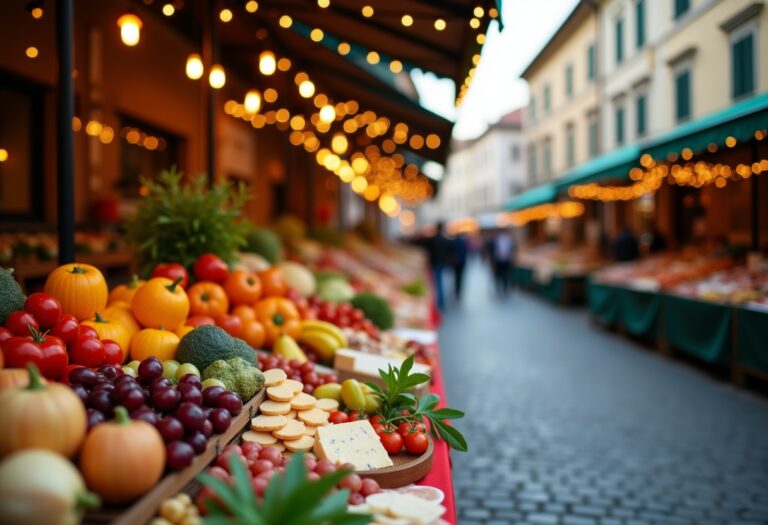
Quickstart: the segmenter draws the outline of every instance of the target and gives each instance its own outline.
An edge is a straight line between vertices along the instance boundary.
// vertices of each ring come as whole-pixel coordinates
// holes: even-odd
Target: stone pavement
[[[649,349],[591,324],[585,310],[562,308],[530,294],[517,291],[503,301],[492,296],[485,270],[478,264],[468,270],[464,303],[449,304],[440,333],[449,404],[468,413],[458,425],[469,441],[470,453],[452,453],[459,524],[617,525],[716,524],[741,525],[768,523],[768,400],[713,379],[693,367],[658,356]]]

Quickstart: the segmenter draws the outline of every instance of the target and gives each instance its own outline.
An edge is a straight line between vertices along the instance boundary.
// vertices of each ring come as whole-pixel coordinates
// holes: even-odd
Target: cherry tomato
[[[103,343],[96,338],[85,335],[80,335],[70,347],[70,356],[73,363],[80,364],[84,366],[93,368],[101,365],[105,358],[105,351]]]
[[[348,422],[349,418],[347,414],[342,411],[336,411],[332,412],[329,416],[330,423],[335,424],[342,424]]]
[[[4,324],[14,335],[18,336],[25,337],[30,335],[29,326],[33,327],[35,329],[39,329],[39,324],[32,314],[24,310],[13,311],[10,315],[7,316]]]
[[[194,265],[194,275],[198,281],[209,281],[221,284],[227,279],[229,272],[228,266],[221,258],[214,254],[210,253],[205,253],[198,258]]]
[[[212,317],[208,316],[200,315],[196,315],[188,318],[184,324],[190,326],[196,327],[204,325],[216,325],[215,321]]]
[[[387,430],[387,428],[384,424],[378,423],[372,423],[372,427],[377,435],[380,435]]]
[[[379,423],[383,424],[385,421],[385,417],[380,414],[373,416],[370,419],[371,424]]]
[[[349,421],[354,421],[359,420],[366,419],[366,416],[364,412],[360,412],[355,410],[349,412],[348,417]]]
[[[394,432],[385,431],[379,435],[381,442],[385,449],[389,454],[396,454],[400,453],[403,447],[403,438],[398,433]]]
[[[79,329],[78,336],[84,336],[92,338],[99,339],[98,332],[92,327],[88,325],[81,325]]]
[[[416,455],[423,454],[427,450],[428,444],[428,440],[425,434],[421,432],[411,432],[406,435],[404,439],[406,451],[410,454]]]
[[[68,345],[73,344],[79,334],[80,325],[74,315],[70,314],[63,314],[51,329],[51,334],[60,338]]]
[[[14,336],[13,332],[12,332],[8,329],[4,327],[0,327],[0,347],[2,347],[3,343],[8,339],[9,339]]]
[[[48,329],[54,326],[60,317],[62,312],[62,308],[60,302],[54,297],[48,294],[38,292],[30,295],[24,303],[24,310],[32,314],[39,324],[41,328]]]
[[[182,288],[187,288],[189,281],[189,275],[186,269],[181,264],[175,263],[167,263],[156,266],[152,272],[151,277],[165,277],[174,281],[179,278],[183,279],[179,283]]]
[[[109,339],[103,339],[101,342],[104,348],[104,359],[103,364],[114,365],[120,365],[124,359],[123,351],[118,343]]]
[[[30,362],[35,363],[42,375],[49,379],[58,379],[68,364],[68,357],[64,342],[58,337],[44,335],[34,330],[34,335],[30,337],[15,336],[7,340],[3,346],[3,351],[7,368],[23,368]]]
[[[363,311],[359,309],[354,309],[350,315],[351,319],[356,322],[363,321],[365,318]]]
[[[228,332],[231,336],[239,338],[243,332],[243,322],[239,317],[229,314],[225,314],[215,318],[216,325]]]
[[[412,426],[411,423],[406,421],[399,424],[397,428],[397,433],[404,437],[412,430]]]

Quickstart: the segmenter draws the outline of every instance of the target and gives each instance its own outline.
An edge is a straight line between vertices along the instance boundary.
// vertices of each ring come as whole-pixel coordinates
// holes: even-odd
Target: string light
[[[291,27],[293,22],[292,18],[288,15],[282,15],[279,19],[278,23],[281,27],[285,28],[289,28]]]
[[[299,85],[299,91],[300,95],[304,98],[310,98],[314,95],[315,91],[315,85],[309,80],[307,79],[302,81]]]
[[[351,50],[351,46],[346,42],[342,42],[338,44],[337,50],[340,55],[347,55]]]
[[[0,162],[5,162],[8,160],[9,156],[8,150],[4,148],[0,148]]]
[[[327,104],[320,108],[319,117],[320,121],[326,123],[330,123],[334,121],[336,116],[334,106],[330,105],[331,104]]]
[[[403,63],[398,60],[391,60],[389,68],[391,72],[396,74],[402,72],[403,68]]]
[[[226,81],[226,75],[222,65],[216,64],[211,67],[209,74],[209,83],[212,88],[217,89],[221,89],[225,85]]]
[[[335,153],[340,155],[346,153],[348,146],[348,141],[346,137],[343,133],[336,133],[332,138],[331,144],[331,148]]]
[[[171,3],[166,3],[162,8],[162,12],[165,16],[169,17],[172,16],[175,12],[175,8],[173,4]]]
[[[231,10],[227,8],[225,8],[220,11],[219,16],[220,20],[225,23],[227,23],[231,21],[233,17],[233,14]]]
[[[366,5],[362,7],[361,11],[363,16],[367,18],[368,18],[372,17],[374,13],[374,9],[370,5]]]
[[[143,26],[143,22],[137,15],[132,12],[128,12],[118,17],[117,24],[120,29],[121,39],[126,46],[132,47],[137,45],[140,40],[140,33]]]
[[[446,23],[444,19],[440,18],[436,19],[434,23],[434,27],[437,31],[441,31],[445,29],[446,27]]]
[[[270,103],[274,103],[278,98],[278,92],[273,88],[269,88],[264,91],[264,100],[265,100]]]
[[[266,76],[269,76],[275,73],[276,67],[276,61],[274,53],[271,51],[263,51],[259,56],[259,69],[262,74]]]
[[[284,72],[290,70],[292,64],[291,63],[290,59],[283,57],[284,58],[280,58],[277,62],[277,69]]]
[[[248,113],[254,114],[260,111],[261,105],[261,95],[258,90],[252,89],[247,92],[244,100],[244,104],[245,108]]]
[[[32,59],[36,58],[39,54],[39,52],[37,48],[33,46],[31,46],[26,48],[25,53],[27,57]]]
[[[33,18],[37,20],[38,20],[42,18],[44,14],[42,7],[36,6],[31,9],[30,13]]]
[[[406,14],[402,16],[401,21],[402,25],[406,27],[409,27],[413,25],[413,18],[410,14]]]
[[[564,201],[566,202],[551,203],[535,206],[519,211],[505,213],[499,216],[497,220],[497,225],[501,227],[512,225],[517,226],[521,226],[533,221],[538,221],[552,218],[569,219],[581,216],[584,212],[584,206],[582,203],[573,201]]]
[[[204,72],[204,68],[202,60],[199,54],[195,54],[193,53],[188,56],[186,63],[186,73],[187,77],[193,80],[199,79],[203,76]]]
[[[248,0],[250,1],[246,2],[245,7],[246,11],[250,13],[255,13],[258,9],[259,5],[257,1],[255,0]]]
[[[324,32],[320,29],[318,28],[314,28],[310,33],[310,39],[316,42],[321,42],[324,37]]]
[[[479,6],[478,6],[474,8],[473,13],[475,17],[480,18],[484,16],[484,11],[483,7]]]
[[[317,2],[318,6],[322,8],[326,8],[330,6],[330,0],[317,0]]]
[[[370,51],[367,55],[367,60],[370,64],[374,65],[379,63],[380,62],[380,58],[379,54],[375,51]]]

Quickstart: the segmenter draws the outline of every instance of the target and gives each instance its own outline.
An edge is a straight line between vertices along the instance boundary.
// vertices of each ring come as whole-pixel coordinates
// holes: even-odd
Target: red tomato
[[[24,303],[24,310],[32,314],[39,324],[41,328],[48,329],[54,326],[61,316],[62,310],[60,302],[54,297],[48,294],[38,292],[30,295]]]
[[[221,258],[214,254],[210,253],[205,253],[198,258],[194,265],[194,275],[198,281],[210,281],[221,284],[226,280],[229,273],[228,266]]]
[[[428,444],[428,440],[425,434],[421,432],[411,432],[406,435],[404,439],[407,452],[414,455],[418,455],[423,454],[427,450]]]
[[[198,327],[204,325],[216,325],[215,321],[212,317],[203,315],[196,315],[188,318],[184,324],[188,326]]]
[[[81,325],[79,328],[78,336],[84,336],[92,338],[99,339],[98,333],[92,326],[86,325]]]
[[[387,430],[386,426],[380,423],[372,423],[372,427],[377,435],[380,435]]]
[[[397,428],[397,433],[404,437],[412,430],[412,426],[410,422],[404,422],[399,424]]]
[[[350,315],[351,319],[356,322],[361,321],[363,321],[365,318],[363,311],[359,309],[354,309]]]
[[[74,364],[70,364],[65,367],[63,371],[60,379],[62,383],[66,383],[65,384],[69,382],[69,376],[73,369],[82,368],[84,367],[81,365]]]
[[[80,364],[84,366],[93,368],[101,365],[105,358],[105,351],[103,343],[97,339],[86,335],[80,335],[70,347],[70,355],[73,363]]]
[[[9,339],[15,335],[8,329],[4,327],[0,327],[0,347],[2,347],[3,343],[8,339]]]
[[[122,349],[118,343],[109,339],[103,339],[101,342],[104,348],[104,360],[102,364],[109,365],[120,365],[123,361],[124,358]]]
[[[216,325],[228,332],[231,336],[239,338],[242,334],[243,330],[243,324],[241,319],[237,316],[229,314],[227,314],[216,317]]]
[[[349,412],[348,417],[349,421],[354,421],[359,420],[366,419],[366,416],[364,412],[360,412],[355,410]]]
[[[342,411],[337,411],[332,412],[329,416],[329,422],[333,424],[342,424],[348,422],[349,418],[347,414]]]
[[[371,424],[378,423],[384,424],[385,420],[384,416],[380,414],[373,416],[370,419]]]
[[[68,358],[65,343],[57,337],[37,333],[32,337],[22,337],[18,336],[8,339],[3,346],[3,350],[7,368],[23,368],[30,362],[35,363],[43,376],[49,379],[58,379],[62,374],[68,363]]]
[[[30,334],[29,326],[39,330],[39,324],[32,314],[24,310],[13,311],[10,315],[7,316],[4,324],[14,335],[23,337],[31,335]]]
[[[63,314],[51,329],[51,334],[60,338],[68,345],[73,344],[79,334],[80,325],[74,315],[70,314]]]
[[[167,263],[163,264],[157,265],[152,272],[151,277],[165,277],[174,281],[179,278],[183,279],[179,283],[182,288],[186,288],[189,283],[189,275],[186,269],[180,263]]]
[[[403,438],[398,433],[394,432],[386,431],[379,435],[381,442],[387,452],[392,455],[400,453],[403,447]]]

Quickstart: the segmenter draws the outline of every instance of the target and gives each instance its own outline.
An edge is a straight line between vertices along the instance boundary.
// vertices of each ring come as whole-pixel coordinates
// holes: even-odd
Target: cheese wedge
[[[351,463],[357,471],[368,471],[394,465],[368,420],[362,420],[341,424],[318,427],[313,450],[318,459],[327,459],[335,463]]]

